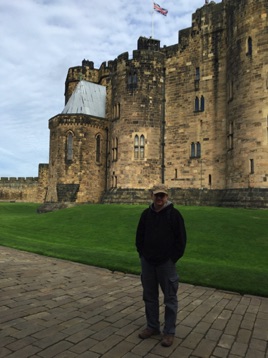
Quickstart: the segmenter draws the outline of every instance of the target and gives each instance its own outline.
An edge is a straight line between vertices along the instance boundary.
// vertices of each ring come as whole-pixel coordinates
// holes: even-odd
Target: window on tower
[[[137,89],[137,81],[138,83],[137,75],[136,71],[132,69],[128,74],[127,81],[127,87],[129,90],[133,90]]]
[[[72,132],[68,132],[66,140],[66,149],[67,147],[66,153],[66,157],[67,161],[72,161],[73,159],[73,134]]]
[[[200,68],[198,67],[196,67],[195,72],[195,78],[194,83],[196,92],[198,90],[199,90],[200,74]]]
[[[194,111],[197,112],[203,112],[205,109],[205,99],[203,95],[199,98],[197,95],[195,98],[194,107]]]
[[[96,137],[96,162],[100,164],[101,162],[101,136],[99,133]]]
[[[200,142],[193,142],[191,143],[190,152],[190,158],[200,158],[201,156],[201,146]]]
[[[115,161],[117,161],[118,157],[118,138],[116,137],[112,139],[112,159],[113,163]]]
[[[247,55],[251,57],[252,55],[252,38],[250,37],[248,37],[247,44]]]
[[[134,159],[142,159],[142,161],[145,157],[145,139],[144,135],[140,135],[140,136],[136,134],[134,138]]]

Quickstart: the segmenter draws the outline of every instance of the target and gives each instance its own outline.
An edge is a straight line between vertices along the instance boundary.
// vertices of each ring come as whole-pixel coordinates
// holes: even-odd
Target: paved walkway
[[[242,296],[238,294],[184,284],[180,285],[179,296],[180,308],[176,338],[172,347],[165,348],[160,345],[160,335],[143,341],[138,338],[138,332],[145,326],[144,311],[139,277],[111,272],[107,270],[23,252],[0,246],[0,357],[16,357],[69,358],[73,357],[88,358],[141,358],[159,358],[163,357],[178,358],[199,357],[268,358],[268,298],[264,298],[247,295]]]

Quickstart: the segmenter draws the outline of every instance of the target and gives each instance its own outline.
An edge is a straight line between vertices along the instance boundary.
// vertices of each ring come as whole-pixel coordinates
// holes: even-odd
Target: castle
[[[49,120],[50,138],[49,164],[40,164],[38,180],[21,187],[23,179],[0,178],[0,199],[45,202],[133,202],[143,202],[148,188],[160,182],[171,188],[172,196],[182,203],[221,205],[235,203],[239,206],[247,206],[268,207],[268,4],[267,0],[224,0],[220,3],[208,2],[193,14],[191,27],[179,31],[178,44],[162,47],[157,39],[140,37],[131,57],[127,52],[122,54],[112,61],[103,62],[99,69],[94,68],[94,63],[83,59],[82,66],[69,68],[65,84],[65,106],[62,112]],[[17,193],[15,183],[21,181]]]

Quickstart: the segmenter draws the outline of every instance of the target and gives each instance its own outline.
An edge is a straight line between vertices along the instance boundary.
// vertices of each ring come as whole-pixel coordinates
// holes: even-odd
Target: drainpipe
[[[165,100],[166,102],[165,95],[165,84],[166,74],[166,70],[167,69],[163,68],[163,76],[162,95],[162,101],[161,120],[161,181],[163,185],[165,182],[165,123],[166,125],[165,118]]]

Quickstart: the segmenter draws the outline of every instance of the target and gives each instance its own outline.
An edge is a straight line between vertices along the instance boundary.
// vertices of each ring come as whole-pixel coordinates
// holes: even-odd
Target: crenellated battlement
[[[0,184],[5,183],[14,184],[21,183],[25,184],[25,183],[29,184],[30,183],[34,183],[38,182],[39,177],[0,177]]]

